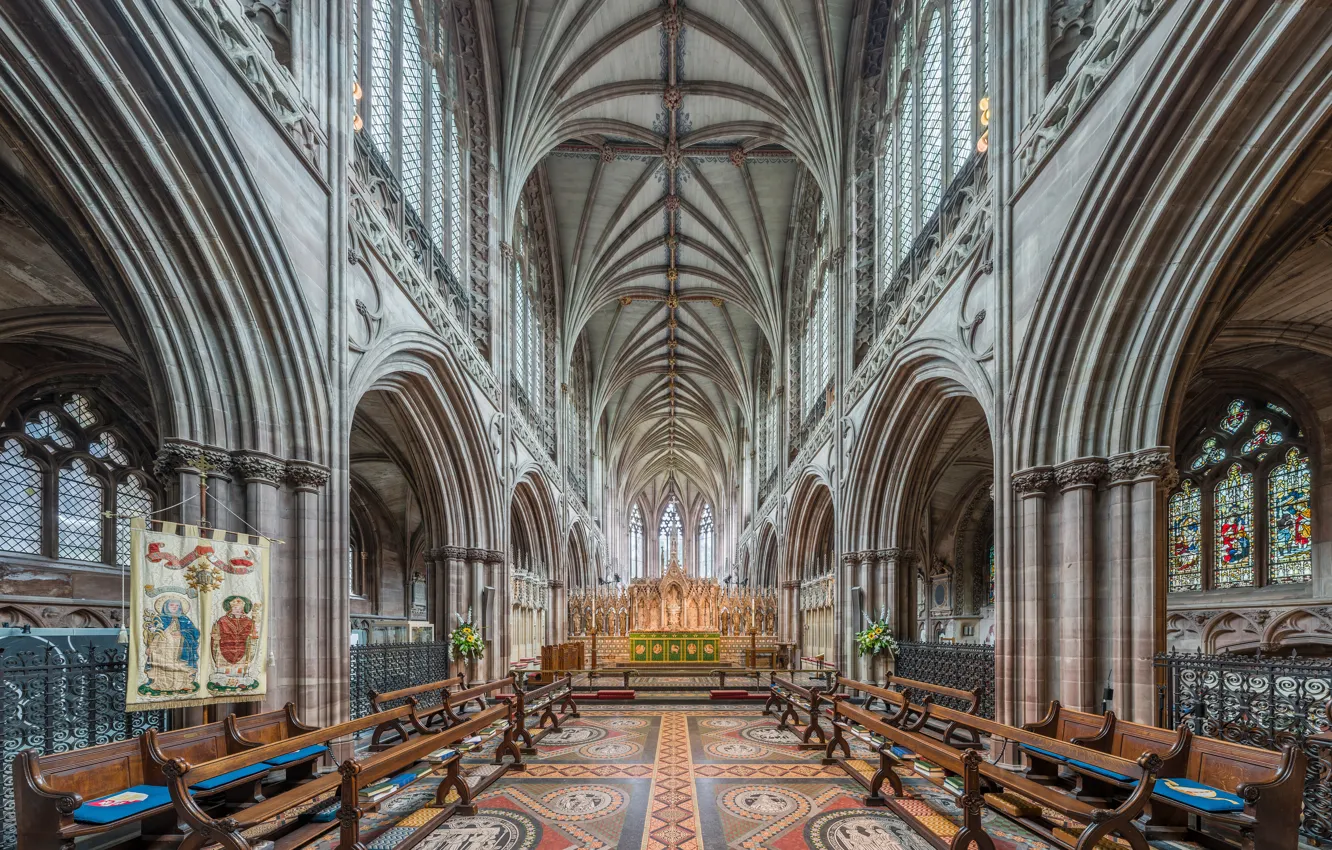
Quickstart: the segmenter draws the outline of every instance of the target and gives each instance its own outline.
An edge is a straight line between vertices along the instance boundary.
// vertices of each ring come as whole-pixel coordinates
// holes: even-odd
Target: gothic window
[[[677,553],[682,553],[683,533],[683,528],[677,503],[673,498],[663,512],[659,526],[660,562],[664,569],[670,562],[672,546]]]
[[[697,535],[698,541],[698,559],[697,576],[708,577],[715,575],[715,542],[714,519],[711,505],[705,505],[701,516]]]
[[[588,499],[588,443],[590,424],[588,416],[587,385],[588,377],[584,345],[578,345],[575,349],[574,356],[570,365],[569,388],[567,409],[568,415],[567,439],[568,451],[568,474],[573,487],[586,506]]]
[[[632,511],[629,526],[629,579],[644,577],[644,555],[645,551],[644,540],[644,525],[641,513],[636,504]]]
[[[884,143],[881,157],[878,208],[881,216],[880,291],[886,293],[892,280],[909,264],[915,244],[938,226],[934,223],[952,181],[962,176],[979,146],[977,134],[981,100],[987,90],[988,56],[988,2],[972,0],[908,0],[900,4],[893,36],[895,46],[886,91]]]
[[[41,394],[7,413],[0,425],[0,550],[37,556],[129,567],[129,516],[150,516],[159,497],[145,470],[148,453],[118,424],[118,411],[92,392]]]
[[[829,218],[826,203],[821,203],[814,239],[814,252],[809,272],[808,305],[802,318],[803,327],[800,339],[801,416],[815,418],[822,413],[822,403],[832,382],[834,329],[833,301],[835,282],[830,264],[830,245]]]
[[[1240,397],[1231,399],[1187,445],[1180,463],[1182,481],[1168,501],[1168,584],[1170,592],[1193,591],[1310,581],[1312,573],[1312,544],[1311,465],[1303,433],[1285,406]]]
[[[441,277],[456,301],[465,269],[465,228],[463,196],[466,190],[462,148],[465,143],[458,119],[457,50],[440,5],[419,0],[353,0],[353,73],[359,89],[358,152],[369,156],[376,177],[398,184],[402,198],[404,230],[421,257],[428,275]]]

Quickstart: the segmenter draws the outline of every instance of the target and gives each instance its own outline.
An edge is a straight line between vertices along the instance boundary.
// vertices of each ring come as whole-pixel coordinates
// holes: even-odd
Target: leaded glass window
[[[449,256],[450,268],[456,278],[461,279],[464,272],[466,222],[463,213],[463,198],[465,190],[463,177],[462,150],[463,141],[455,111],[448,110],[447,121],[449,132],[448,178],[450,251]]]
[[[153,495],[138,475],[128,475],[120,482],[116,491],[116,561],[118,566],[126,569],[130,568],[130,516],[150,517],[153,506]]]
[[[915,154],[914,101],[912,85],[907,82],[898,111],[897,124],[898,145],[897,152],[897,184],[896,195],[893,201],[897,211],[895,218],[896,224],[894,256],[898,266],[907,261],[914,238],[914,204],[916,188],[914,166]]]
[[[644,577],[644,525],[641,513],[636,504],[632,511],[629,526],[629,548],[630,578]]]
[[[715,536],[713,511],[711,505],[705,505],[699,522],[698,539],[699,556],[697,574],[702,577],[709,577],[714,575],[715,569],[714,557],[715,553]]]
[[[20,441],[9,439],[0,446],[0,549],[17,553],[39,554],[41,550],[42,474],[39,465],[27,456]]]
[[[403,47],[402,52],[403,71],[401,88],[400,107],[402,119],[401,168],[401,183],[404,199],[409,208],[419,217],[421,212],[421,203],[424,180],[424,122],[426,107],[424,100],[424,65],[422,59],[422,41],[415,10],[409,1],[402,4]]]
[[[128,521],[119,514],[148,515],[159,498],[150,477],[143,469],[148,452],[134,439],[135,428],[119,419],[115,408],[90,392],[39,395],[7,412],[0,422],[0,550],[127,567],[129,554]]]
[[[1182,481],[1168,502],[1168,557],[1169,591],[1180,592],[1310,581],[1312,576],[1312,467],[1303,433],[1285,405],[1251,398],[1231,397],[1193,438],[1182,445]]]
[[[672,548],[677,554],[682,551],[683,539],[683,528],[677,503],[673,498],[663,512],[659,526],[660,562],[664,569],[670,562]]]
[[[950,178],[956,175],[969,159],[975,144],[973,117],[975,113],[974,76],[972,53],[973,12],[971,0],[953,0],[951,11],[951,44],[950,81],[952,157]]]
[[[104,491],[103,483],[90,471],[87,461],[75,460],[61,468],[59,475],[58,524],[58,557],[66,559],[95,562],[102,560],[102,518]]]
[[[1201,557],[1201,497],[1197,487],[1190,481],[1185,480],[1178,491],[1169,500],[1168,520],[1169,532],[1169,552],[1168,571],[1170,592],[1200,590],[1202,586]]]
[[[934,12],[927,26],[921,69],[920,159],[921,175],[920,180],[921,218],[924,223],[933,215],[940,201],[943,187],[943,113],[944,91],[941,14]]]
[[[430,81],[430,99],[431,111],[430,122],[431,144],[430,165],[434,189],[430,194],[430,230],[432,241],[442,252],[444,249],[445,227],[445,192],[439,189],[440,179],[446,175],[447,171],[443,122],[446,107],[437,78],[432,73]]]
[[[369,86],[363,97],[368,106],[368,119],[365,124],[368,138],[386,160],[392,145],[392,56],[393,20],[391,0],[371,0],[370,67]]]
[[[1288,583],[1309,581],[1312,577],[1312,516],[1310,496],[1311,485],[1309,461],[1298,448],[1292,448],[1286,453],[1284,462],[1269,473],[1268,485],[1269,583]]]

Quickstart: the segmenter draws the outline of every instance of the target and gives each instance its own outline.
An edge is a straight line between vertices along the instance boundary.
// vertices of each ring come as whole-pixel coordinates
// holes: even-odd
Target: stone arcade
[[[434,811],[446,759],[394,795],[315,821],[318,794],[255,828],[279,847],[335,847],[354,822],[366,847],[942,847],[967,830],[968,809],[928,810],[951,777],[988,837],[1021,845],[1073,846],[1094,833],[1022,737],[1102,722],[1105,740],[1158,740],[1187,718],[1195,754],[1214,746],[1261,781],[1289,731],[1318,776],[1332,670],[1332,7],[1307,0],[8,0],[0,5],[0,674],[1,848],[176,841],[194,813],[165,790],[223,757],[254,787],[229,778],[213,812],[306,787],[244,757],[262,735],[268,746],[369,716],[372,694],[422,686],[412,712],[484,684],[570,688],[579,708],[532,743],[509,727],[480,730],[510,748],[462,760],[479,812]],[[127,623],[134,517],[272,538],[261,660],[242,598],[227,655],[264,668],[262,700],[124,713],[125,632],[157,634],[158,677],[188,690],[190,668],[218,637],[177,603]],[[1332,840],[1330,795],[1311,785],[1304,797],[1252,802],[1224,824],[1157,800],[1148,839],[1287,842],[1283,818],[1309,839]],[[926,694],[944,711],[978,713],[986,763],[938,752],[937,774],[874,771],[881,750],[933,747],[899,728],[924,718]],[[404,708],[383,751],[340,745],[319,758],[353,800],[424,735]],[[680,634],[682,670],[634,670],[634,633]],[[179,775],[146,742],[194,728],[214,752]],[[58,806],[146,787],[97,823]],[[1044,826],[989,800],[1000,788],[1064,814]],[[134,766],[113,790],[85,752],[107,744]],[[1088,757],[1116,776],[1146,769],[1129,750]],[[990,772],[1020,763],[1050,780],[1043,792]],[[480,657],[459,657],[451,638],[464,621],[480,634]],[[857,634],[893,637],[898,653],[861,653]],[[1213,773],[1158,774],[1229,793]],[[1102,775],[1098,796],[1132,808]],[[1289,683],[1254,703],[1253,682]],[[41,844],[21,830],[59,821]]]

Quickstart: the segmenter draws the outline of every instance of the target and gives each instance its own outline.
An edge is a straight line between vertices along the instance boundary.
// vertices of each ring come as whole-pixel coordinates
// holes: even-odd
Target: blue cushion
[[[92,824],[107,824],[114,823],[171,803],[168,789],[164,786],[137,785],[125,790],[91,800],[78,807],[73,813],[73,818],[76,822]],[[116,803],[114,799],[122,795],[131,796],[143,795],[143,799]]]
[[[307,747],[279,756],[273,758],[267,759],[266,763],[273,767],[279,767],[314,756],[327,752],[328,748],[322,745],[316,745]]]
[[[1217,813],[1239,812],[1244,809],[1244,801],[1235,795],[1213,787],[1182,778],[1156,779],[1154,790],[1155,795],[1172,800],[1202,811]]]
[[[1023,744],[1023,749],[1031,753],[1034,753],[1044,758],[1063,763],[1067,761],[1065,757],[1049,751],[1036,747]]]
[[[1126,783],[1134,781],[1132,777],[1115,772],[1076,760],[1067,760],[1068,764],[1077,768],[1093,774]]]
[[[271,768],[269,764],[263,762],[248,766],[196,783],[190,787],[197,790],[206,791],[223,786],[235,781],[268,773]]]
[[[907,748],[900,746],[892,746],[889,751],[899,759],[905,759],[914,758],[915,754]]]

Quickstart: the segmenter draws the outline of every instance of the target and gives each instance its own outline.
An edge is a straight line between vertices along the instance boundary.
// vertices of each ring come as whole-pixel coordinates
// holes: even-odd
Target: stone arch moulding
[[[1018,365],[1011,409],[1026,412],[1015,424],[1017,470],[1077,457],[1107,457],[1169,442],[1183,391],[1183,380],[1197,363],[1206,340],[1247,282],[1254,282],[1272,231],[1255,226],[1265,212],[1277,209],[1290,194],[1326,129],[1332,61],[1324,47],[1328,27],[1305,9],[1209,0],[1180,7],[1183,11],[1162,20],[1174,22],[1158,60],[1135,89],[1104,153],[1054,253],[1025,338],[1014,355]],[[1280,77],[1284,94],[1255,110],[1242,94],[1248,79]],[[1235,75],[1219,63],[1234,55],[1244,55],[1247,72]],[[1206,115],[1197,112],[1197,86],[1213,86]],[[1216,143],[1195,145],[1179,142],[1200,134]],[[1157,215],[1164,208],[1180,214]]]
[[[27,180],[54,216],[65,222],[92,291],[137,354],[149,386],[160,433],[205,444],[322,460],[327,454],[328,382],[324,364],[309,352],[322,350],[320,325],[310,311],[277,226],[249,168],[196,73],[179,37],[152,8],[110,3],[78,6],[30,0],[0,7],[0,65],[12,71],[0,75],[0,138],[18,153]],[[146,76],[140,54],[150,55],[175,81],[165,88]],[[142,91],[157,91],[170,101],[164,104],[136,97]],[[20,33],[39,33],[43,38],[27,40]],[[123,215],[125,209],[143,210],[142,215]]]

